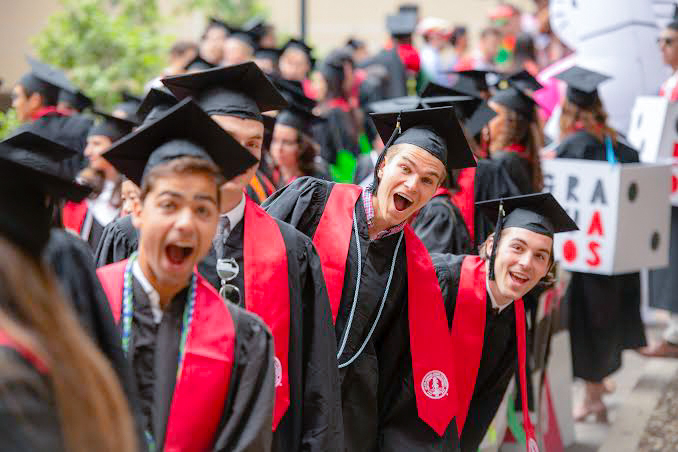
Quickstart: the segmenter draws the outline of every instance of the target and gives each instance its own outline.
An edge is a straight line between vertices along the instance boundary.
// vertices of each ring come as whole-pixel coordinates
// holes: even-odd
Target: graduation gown
[[[70,201],[65,203],[62,209],[62,223],[65,229],[69,230],[86,240],[93,251],[97,249],[105,228],[92,213],[89,207],[86,199],[78,203],[75,203]]]
[[[678,278],[675,277],[678,273],[678,207],[671,207],[671,233],[669,247],[669,266],[665,268],[649,271],[650,306],[660,309],[667,310],[674,314],[678,313]]]
[[[271,333],[258,318],[233,305],[224,305],[220,297],[203,278],[198,277],[196,303],[186,347],[184,367],[191,358],[191,372],[183,371],[177,379],[182,319],[189,292],[189,286],[178,293],[164,310],[160,323],[155,323],[148,297],[137,279],[133,278],[133,317],[127,358],[133,367],[134,383],[140,395],[144,427],[158,446],[181,449],[189,446],[217,451],[270,451],[273,398],[273,345]],[[98,269],[98,274],[106,290],[115,317],[120,323],[123,285],[122,271],[128,260]],[[198,341],[196,337],[204,335],[208,342]],[[214,323],[219,323],[223,328],[214,329]],[[193,342],[198,344],[195,349],[190,349]]]
[[[37,451],[65,451],[65,445],[53,392],[49,381],[32,360],[0,332],[0,395],[0,438],[2,438],[2,450],[10,452]]]
[[[289,390],[289,406],[280,421],[273,435],[273,450],[282,452],[289,451],[343,451],[343,441],[338,373],[336,365],[336,345],[323,274],[319,259],[310,239],[282,221],[272,219],[279,228],[287,255],[286,281],[289,289],[289,343],[287,359]],[[231,231],[225,243],[222,256],[235,259],[240,269],[236,278],[230,282],[239,288],[241,296],[241,307],[246,308],[245,290],[246,266],[244,259],[244,248],[245,234],[254,234],[253,240],[262,241],[263,246],[271,246],[271,239],[258,236],[258,230],[246,231],[246,222],[248,211],[245,217]],[[221,285],[216,270],[217,254],[214,247],[210,253],[198,266],[199,272],[218,290]],[[272,281],[263,278],[262,273],[258,272],[255,282],[266,290],[272,290]],[[258,312],[263,320],[268,320],[265,312]],[[248,203],[246,209],[259,208]]]
[[[326,120],[316,125],[313,130],[314,137],[320,146],[321,152],[321,157],[330,164],[335,164],[337,160],[337,155],[341,150],[345,150],[356,156],[360,155],[360,150],[358,142],[357,132],[350,113],[350,108],[344,99],[328,101],[329,107],[321,116]]]
[[[339,370],[345,447],[348,451],[457,451],[457,431],[452,421],[442,437],[419,418],[414,390],[408,315],[406,249],[402,245],[398,251],[391,284],[381,316],[370,339],[356,360]],[[356,203],[358,234],[363,266],[360,289],[351,327],[344,351],[339,358],[339,363],[344,363],[358,352],[377,316],[398,242],[399,233],[373,241],[369,240],[367,220],[362,200]],[[313,238],[334,183],[309,178],[301,178],[274,194],[263,206],[273,216],[287,222],[308,236]],[[356,287],[358,254],[355,244],[356,238],[352,231],[346,265],[342,293],[335,328],[337,340],[341,342],[350,315]]]
[[[513,303],[499,313],[494,313],[488,293],[486,301],[486,315],[482,354],[475,385],[461,437],[461,451],[466,452],[476,452],[496,413],[517,366],[515,308]],[[448,322],[451,329],[454,318],[462,264],[464,257],[448,254],[431,254],[445,302]]]
[[[446,192],[433,197],[420,211],[411,225],[430,253],[441,253],[464,254],[470,253],[472,245],[468,231],[459,210],[452,202]]]
[[[111,222],[104,228],[98,245],[95,252],[95,262],[97,268],[128,258],[138,247],[138,233],[133,224],[131,215],[126,215]]]
[[[635,349],[646,345],[644,327],[640,313],[640,282],[639,273],[633,273],[610,276],[589,274],[574,272],[564,298],[569,308],[569,322],[574,376],[597,383],[621,367],[621,352],[625,349]],[[606,161],[605,146],[592,135],[582,130],[571,135],[557,147],[558,158],[569,158]],[[624,163],[638,162],[638,153],[620,141],[615,148],[615,154],[618,161]]]
[[[377,159],[379,154],[373,151],[372,151],[368,154],[360,155],[357,161],[354,175],[353,180],[354,184],[358,185],[362,185],[368,178],[372,178]]]
[[[503,151],[496,151],[492,153],[492,159],[498,162],[500,166],[504,168],[521,195],[533,193],[535,191],[532,185],[532,172],[529,166],[528,160],[522,157],[517,152]]]

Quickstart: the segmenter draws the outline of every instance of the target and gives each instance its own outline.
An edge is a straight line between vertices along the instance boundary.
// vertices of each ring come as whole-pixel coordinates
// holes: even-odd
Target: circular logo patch
[[[275,383],[275,387],[283,386],[282,385],[282,365],[280,360],[276,357],[274,357],[274,363]]]
[[[428,372],[421,381],[421,386],[423,391],[426,396],[432,399],[440,399],[444,397],[448,394],[449,384],[446,376],[443,372],[436,370]]]
[[[539,452],[539,448],[535,439],[534,438],[530,438],[528,442],[528,451],[531,452]]]

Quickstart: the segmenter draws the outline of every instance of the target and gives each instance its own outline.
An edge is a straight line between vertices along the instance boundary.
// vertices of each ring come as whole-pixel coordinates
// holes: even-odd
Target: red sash
[[[475,181],[476,167],[469,167],[461,170],[457,182],[460,189],[449,197],[459,209],[469,232],[472,244],[475,239],[474,233],[475,199],[474,185]]]
[[[235,346],[235,327],[228,308],[215,290],[198,273],[195,304],[191,328],[187,340],[181,375],[176,382],[167,423],[164,451],[208,450],[212,447],[222,413],[224,402],[227,400]],[[119,262],[100,268],[97,273],[108,298],[116,323],[120,322],[124,273],[127,260]]]
[[[454,374],[452,347],[442,295],[429,253],[408,224],[404,229],[407,258],[408,290],[408,313],[414,389],[419,417],[442,437],[456,410],[456,390],[451,379]],[[314,243],[321,258],[321,262],[330,298],[333,320],[336,320],[343,284],[353,221],[353,209],[363,189],[355,185],[336,184],[331,192],[314,237]]]
[[[45,362],[31,350],[18,342],[4,331],[0,330],[0,346],[11,348],[15,350],[37,370],[43,374],[48,374],[49,368]]]
[[[275,361],[275,403],[273,421],[274,432],[290,404],[288,368],[288,358],[290,327],[290,299],[288,273],[287,249],[278,225],[266,212],[248,197],[246,201],[244,221],[244,271],[245,303],[246,309],[259,315],[272,331],[274,339]]]
[[[80,235],[87,214],[88,208],[87,200],[84,200],[78,203],[68,201],[65,203],[62,209],[62,223],[64,227]]]
[[[463,259],[451,335],[455,350],[459,350],[458,356],[462,359],[455,360],[455,377],[457,389],[459,413],[456,419],[459,435],[461,435],[474,389],[483,349],[485,323],[487,288],[485,283],[486,277],[486,262],[478,256],[467,256]],[[524,428],[526,435],[527,452],[539,452],[528,410],[526,376],[526,331],[523,299],[514,300],[516,327],[516,334]]]
[[[40,118],[49,114],[56,113],[62,116],[70,116],[69,111],[63,109],[59,109],[55,106],[46,106],[48,107],[43,107],[37,110],[31,115],[31,119],[35,121]]]

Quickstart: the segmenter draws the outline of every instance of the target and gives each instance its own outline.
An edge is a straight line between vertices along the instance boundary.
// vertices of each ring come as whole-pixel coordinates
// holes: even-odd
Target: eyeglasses
[[[657,38],[657,42],[659,46],[660,45],[664,44],[668,46],[671,46],[675,41],[675,39],[673,38],[669,38],[659,37],[661,38]]]
[[[240,304],[241,296],[239,288],[233,284],[229,284],[229,282],[235,279],[239,273],[239,266],[236,260],[232,258],[223,258],[217,260],[216,270],[218,275],[221,280],[221,287],[219,291],[220,296],[224,299],[238,305]]]

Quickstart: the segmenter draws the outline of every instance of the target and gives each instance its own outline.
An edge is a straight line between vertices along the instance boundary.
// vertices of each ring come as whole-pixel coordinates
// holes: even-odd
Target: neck
[[[300,177],[301,175],[301,171],[296,167],[294,168],[280,167],[280,171],[282,176],[283,181],[287,182],[288,181],[295,177]]]
[[[140,251],[138,261],[142,272],[148,281],[158,293],[159,297],[159,304],[163,310],[168,306],[173,298],[185,287],[190,283],[190,276],[188,281],[182,284],[165,284],[159,280],[157,276],[153,271],[143,252]]]
[[[242,190],[227,190],[222,188],[220,195],[220,210],[221,214],[230,212],[232,210],[241,202],[243,194]]]
[[[380,207],[376,193],[372,193],[371,198],[374,211],[374,216],[372,220],[371,224],[368,228],[368,231],[370,239],[376,238],[379,233],[395,225],[390,224],[383,216],[380,211]]]

